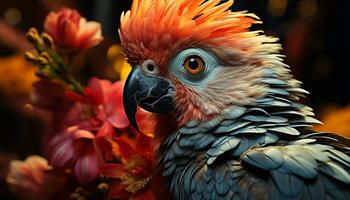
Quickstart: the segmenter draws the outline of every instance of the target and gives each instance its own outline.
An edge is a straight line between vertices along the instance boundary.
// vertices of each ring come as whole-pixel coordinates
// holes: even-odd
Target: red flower
[[[112,159],[112,147],[108,141],[115,135],[117,131],[125,131],[129,124],[122,105],[122,98],[123,82],[117,82],[113,84],[109,81],[92,78],[89,82],[84,95],[80,95],[73,93],[68,94],[70,98],[75,100],[76,102],[68,112],[60,117],[64,118],[61,131],[49,141],[48,148],[48,154],[50,163],[53,167],[60,168],[69,168],[73,169],[75,176],[80,183],[88,183],[95,179],[98,173],[98,169],[104,161]]]
[[[80,127],[85,127],[88,129],[98,126],[100,128],[103,123],[107,123],[115,128],[120,129],[124,129],[130,125],[123,108],[123,93],[124,81],[118,81],[112,84],[110,81],[93,78],[88,82],[88,86],[84,90],[84,95],[79,95],[72,92],[68,92],[67,95],[69,98],[76,102],[72,109],[67,113],[65,123],[67,125],[75,125],[79,124]]]
[[[121,160],[122,164],[106,164],[100,168],[100,172],[110,178],[110,182],[109,199],[128,199],[139,200],[143,199],[147,200],[160,199],[168,199],[168,194],[163,186],[161,178],[157,173],[157,167],[154,155],[154,145],[153,138],[141,133],[137,135],[135,142],[125,137],[118,138],[113,141],[119,150],[114,154]]]
[[[100,23],[92,21],[87,22],[85,18],[81,17],[79,13],[75,10],[64,8],[57,12],[50,12],[47,16],[44,25],[45,32],[51,35],[54,40],[55,44],[60,48],[65,50],[76,51],[85,50],[93,47],[99,44],[103,39],[101,32],[101,27]]]

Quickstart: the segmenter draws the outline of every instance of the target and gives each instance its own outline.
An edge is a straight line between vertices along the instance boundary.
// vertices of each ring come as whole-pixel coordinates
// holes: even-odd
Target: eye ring
[[[195,55],[191,55],[186,58],[183,64],[183,66],[185,69],[185,70],[191,74],[200,74],[204,71],[205,67],[205,63],[203,59],[199,56]]]
[[[158,75],[159,73],[159,69],[156,65],[152,60],[147,60],[141,64],[141,70],[147,75]]]

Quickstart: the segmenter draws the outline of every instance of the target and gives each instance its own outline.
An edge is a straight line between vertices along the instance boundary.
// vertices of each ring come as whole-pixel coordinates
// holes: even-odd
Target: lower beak
[[[158,77],[148,76],[142,73],[139,67],[135,67],[131,72],[128,77],[125,84],[124,88],[123,101],[125,112],[131,124],[138,130],[136,119],[136,113],[138,104],[142,108],[150,112],[157,113],[167,113],[173,111],[174,108],[173,103],[173,93],[174,89],[172,85],[168,80]]]

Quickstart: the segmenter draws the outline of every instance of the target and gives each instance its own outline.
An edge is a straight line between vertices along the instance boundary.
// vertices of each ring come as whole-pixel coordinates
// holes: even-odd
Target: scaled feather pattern
[[[140,64],[144,61],[150,59],[160,68],[160,75],[171,81],[174,86],[176,113],[169,117],[168,124],[175,124],[175,130],[165,134],[159,122],[157,135],[162,135],[159,153],[159,166],[168,181],[168,186],[174,199],[235,199],[239,200],[252,199],[264,200],[297,199],[350,199],[350,140],[331,133],[319,133],[311,130],[312,125],[322,123],[314,118],[313,109],[298,102],[304,97],[309,93],[300,87],[301,83],[294,79],[279,53],[281,47],[275,38],[264,35],[261,31],[248,31],[253,24],[260,23],[255,15],[245,12],[233,12],[229,10],[234,2],[230,0],[220,4],[220,0],[158,0],[134,0],[131,10],[122,14],[120,33],[123,50],[131,64]],[[190,48],[200,48],[212,53],[221,65],[215,69],[220,72],[213,75],[211,80],[203,83],[199,87],[186,83],[174,75],[168,73],[170,61],[178,52]]]

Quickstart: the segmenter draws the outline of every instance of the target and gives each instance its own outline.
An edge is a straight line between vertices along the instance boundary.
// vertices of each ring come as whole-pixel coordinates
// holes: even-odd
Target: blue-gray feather
[[[312,132],[306,128],[321,122],[313,118],[314,114],[311,108],[296,101],[309,93],[299,87],[300,82],[290,78],[289,69],[283,68],[273,68],[264,70],[265,78],[261,82],[269,86],[266,95],[250,106],[233,106],[211,120],[205,122],[191,121],[168,137],[163,143],[159,150],[160,155],[159,162],[163,169],[163,175],[169,179],[170,183],[169,187],[175,199],[235,199],[239,200],[252,199],[262,200],[299,199],[324,200],[329,199],[350,199],[350,141],[334,134]]]

